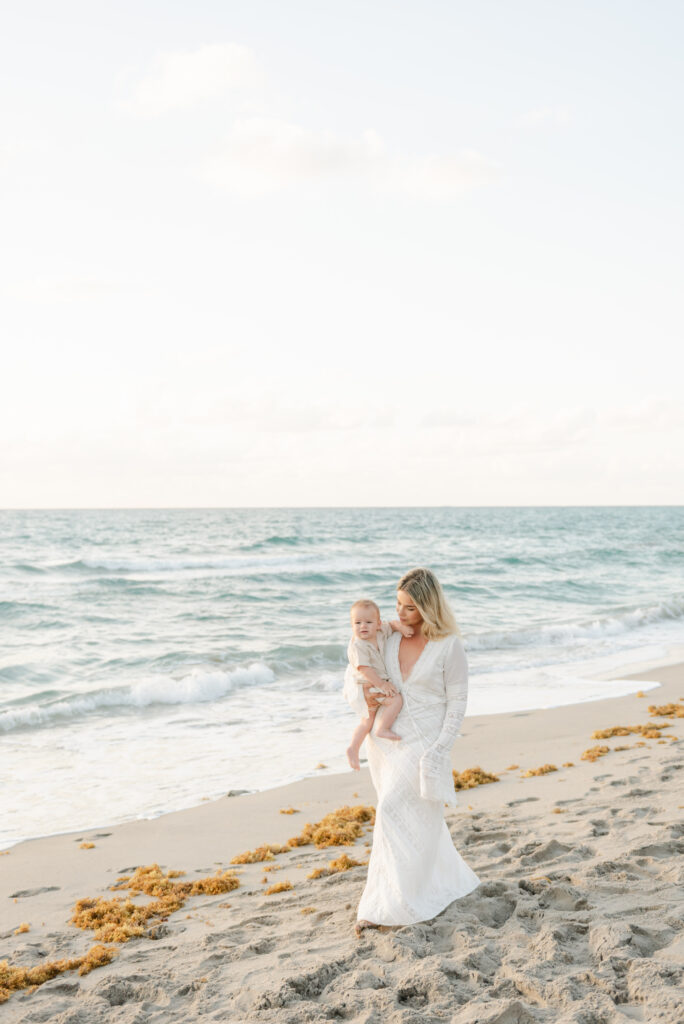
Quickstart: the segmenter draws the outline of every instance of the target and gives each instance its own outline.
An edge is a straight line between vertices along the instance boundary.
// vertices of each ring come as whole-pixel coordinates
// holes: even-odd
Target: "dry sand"
[[[147,936],[119,945],[116,960],[83,976],[71,970],[31,991],[14,992],[0,1008],[0,1020],[70,1024],[174,1022],[297,1022],[343,1020],[361,1024],[448,1021],[457,1024],[610,1024],[632,1020],[676,1024],[683,1020],[684,903],[682,745],[684,718],[656,718],[671,723],[658,740],[635,735],[593,740],[592,730],[648,722],[648,707],[684,699],[684,665],[639,673],[663,684],[643,697],[631,696],[544,711],[466,719],[453,764],[459,770],[477,765],[501,775],[499,782],[462,792],[460,807],[446,815],[456,845],[483,880],[480,888],[427,923],[353,936],[353,928],[365,867],[311,880],[306,876],[343,852],[366,862],[372,827],[352,847],[319,849],[308,844],[276,857],[277,870],[264,875],[263,864],[242,867],[239,888],[227,894],[194,896]],[[366,771],[318,777],[265,793],[230,797],[157,819],[22,843],[0,858],[0,958],[26,968],[84,954],[97,940],[68,922],[77,899],[112,896],[107,887],[136,866],[157,862],[165,869],[183,869],[190,881],[228,867],[232,856],[263,843],[281,843],[327,813],[345,804],[373,804],[374,796]],[[580,759],[583,751],[601,744],[611,751],[593,762]],[[522,772],[551,762],[559,771],[523,779]],[[286,879],[294,888],[268,897],[267,886]],[[278,810],[292,806],[300,812],[284,816]],[[25,922],[31,930],[14,933]]]

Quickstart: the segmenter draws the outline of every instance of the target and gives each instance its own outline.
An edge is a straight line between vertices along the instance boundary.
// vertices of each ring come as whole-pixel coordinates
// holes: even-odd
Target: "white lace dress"
[[[468,894],[479,885],[479,879],[455,849],[444,818],[443,803],[456,804],[449,751],[459,732],[467,701],[467,663],[461,641],[456,635],[428,642],[406,680],[402,680],[398,656],[401,633],[394,633],[387,641],[385,652],[388,675],[405,700],[393,728],[402,737],[399,742],[369,736],[366,740],[369,769],[377,793],[376,820],[367,880],[358,909],[358,918],[384,925],[403,925],[433,918],[455,900]]]

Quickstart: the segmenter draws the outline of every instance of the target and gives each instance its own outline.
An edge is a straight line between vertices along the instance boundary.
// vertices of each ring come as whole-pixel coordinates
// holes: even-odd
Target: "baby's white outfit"
[[[370,642],[352,636],[348,648],[348,660],[353,671],[346,674],[343,694],[345,698],[360,715],[365,718],[368,714],[368,708],[363,693],[363,685],[366,681],[364,676],[359,671],[359,665],[371,667],[384,681],[389,681],[389,676],[384,659],[385,642],[392,634],[392,628],[389,623],[382,622],[376,634],[377,647]],[[369,687],[369,694],[380,694],[383,692],[377,687]],[[383,703],[387,698],[381,696],[376,697],[377,703]]]

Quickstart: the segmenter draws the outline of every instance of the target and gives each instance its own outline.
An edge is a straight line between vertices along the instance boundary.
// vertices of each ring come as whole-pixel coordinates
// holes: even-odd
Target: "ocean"
[[[392,619],[396,581],[409,568],[426,564],[439,576],[460,624],[472,671],[468,715],[554,706],[634,691],[634,683],[596,678],[647,661],[663,660],[684,638],[684,511],[681,507],[587,508],[452,508],[0,511],[0,849],[27,838],[159,815],[242,789],[265,789],[309,775],[348,770],[344,754],[355,720],[341,698],[351,602],[367,595]]]

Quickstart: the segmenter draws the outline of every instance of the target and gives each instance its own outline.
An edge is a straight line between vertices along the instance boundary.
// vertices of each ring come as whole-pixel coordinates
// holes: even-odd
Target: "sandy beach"
[[[81,957],[104,940],[70,922],[78,901],[130,897],[130,887],[113,893],[109,887],[141,866],[160,865],[161,890],[211,877],[222,881],[223,891],[212,892],[212,882],[177,890],[177,908],[149,916],[141,935],[126,942],[103,941],[113,960],[85,974],[71,969],[36,987],[11,991],[0,1009],[2,1020],[68,1023],[210,1021],[314,1022],[337,1019],[366,1024],[377,1022],[450,1021],[454,1024],[610,1024],[631,1020],[675,1024],[683,1017],[684,905],[684,794],[680,777],[684,718],[648,712],[649,707],[684,706],[684,664],[638,672],[638,679],[662,684],[646,693],[548,710],[466,719],[452,761],[458,772],[478,766],[500,780],[460,792],[460,806],[446,815],[455,844],[483,881],[479,889],[427,923],[366,933],[358,941],[353,929],[373,828],[359,811],[352,846],[286,845],[291,836],[312,837],[305,827],[344,807],[373,807],[374,795],[367,772],[319,776],[266,792],[231,796],[159,818],[25,842],[0,857],[0,957],[12,968],[44,968],[49,962]],[[230,865],[233,859],[264,844],[287,847],[265,861]],[[343,853],[359,865],[330,873],[325,867]],[[640,726],[642,731],[592,738],[594,731]],[[140,891],[132,901],[143,908],[156,897]],[[15,985],[13,972],[0,968],[0,985]],[[269,895],[266,890],[281,881],[291,885]],[[557,769],[525,776],[547,765]],[[96,816],[107,822],[106,806]]]

